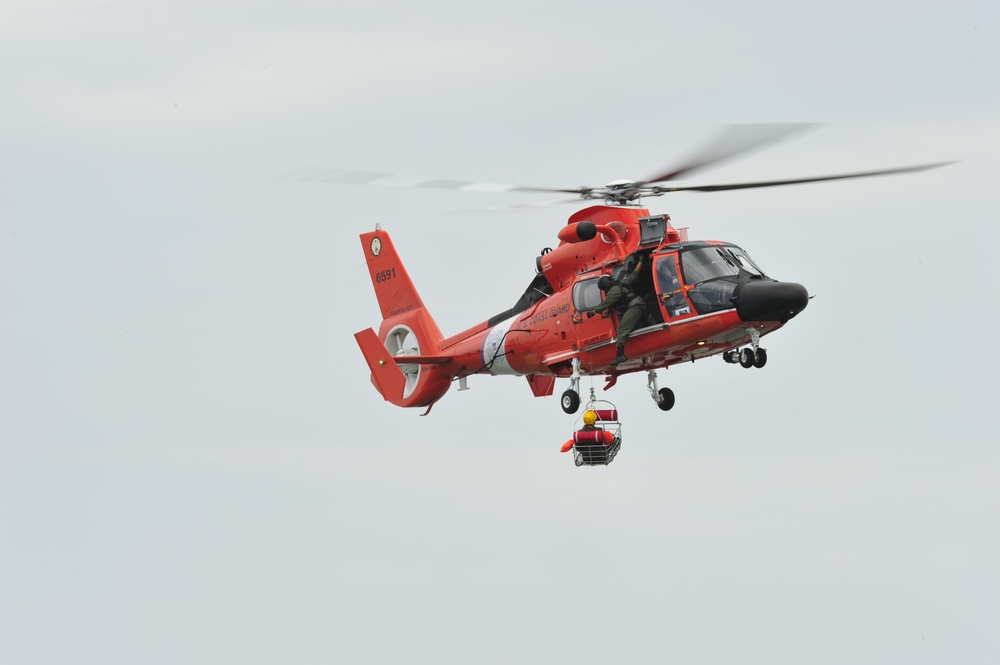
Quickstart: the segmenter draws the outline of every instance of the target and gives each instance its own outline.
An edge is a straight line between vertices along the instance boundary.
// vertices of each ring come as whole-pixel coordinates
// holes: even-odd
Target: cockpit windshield
[[[752,275],[762,277],[766,277],[762,270],[757,266],[743,249],[735,246],[727,246],[726,248],[731,254],[735,260],[739,263],[741,267]]]
[[[678,254],[688,299],[700,315],[735,308],[733,297],[737,286],[741,281],[766,278],[762,270],[751,260],[744,250],[735,245],[719,245],[703,246],[682,248]]]
[[[692,285],[699,284],[710,280],[727,277],[737,277],[742,273],[762,278],[764,274],[741,248],[730,245],[720,245],[686,250],[681,253],[681,262],[685,283]]]

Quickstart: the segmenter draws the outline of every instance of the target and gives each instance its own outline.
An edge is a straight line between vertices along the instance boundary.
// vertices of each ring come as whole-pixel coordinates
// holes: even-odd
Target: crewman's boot
[[[617,355],[609,364],[612,366],[616,366],[628,360],[624,353],[624,346],[617,346]]]

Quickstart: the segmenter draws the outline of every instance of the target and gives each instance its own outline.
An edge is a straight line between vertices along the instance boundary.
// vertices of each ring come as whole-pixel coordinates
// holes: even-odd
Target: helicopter
[[[359,236],[382,319],[377,333],[370,327],[354,335],[371,373],[371,381],[383,398],[398,407],[423,407],[425,416],[456,382],[462,392],[473,374],[524,376],[534,397],[553,396],[558,378],[570,380],[559,401],[564,413],[575,414],[580,406],[580,382],[584,376],[605,376],[604,391],[613,387],[622,375],[645,372],[648,393],[660,411],[669,411],[676,403],[672,389],[658,385],[658,370],[715,356],[744,368],[764,368],[768,355],[760,340],[786,325],[807,308],[810,298],[805,285],[771,278],[742,247],[726,241],[689,239],[686,228],[674,228],[668,214],[651,214],[641,200],[683,191],[716,192],[918,172],[943,166],[948,162],[813,177],[713,185],[674,186],[672,180],[800,130],[809,125],[738,125],[680,165],[641,180],[615,180],[602,187],[548,188],[409,178],[379,173],[336,170],[312,170],[299,180],[443,188],[478,191],[547,192],[576,195],[574,200],[597,202],[572,214],[557,233],[558,245],[540,251],[529,284],[513,306],[447,338],[442,334],[410,278],[388,232],[378,227]],[[625,360],[615,355],[621,312],[601,307],[607,275],[616,284],[635,270],[632,290],[644,303],[643,318],[624,343]]]

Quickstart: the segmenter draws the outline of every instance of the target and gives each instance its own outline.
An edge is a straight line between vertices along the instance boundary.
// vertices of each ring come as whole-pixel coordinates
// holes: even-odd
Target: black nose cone
[[[745,322],[756,321],[787,321],[807,307],[809,297],[806,288],[796,283],[769,281],[752,281],[741,284],[735,291],[734,299],[739,317]]]

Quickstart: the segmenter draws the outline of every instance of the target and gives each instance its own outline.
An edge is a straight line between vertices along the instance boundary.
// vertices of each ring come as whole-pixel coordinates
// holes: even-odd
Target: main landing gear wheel
[[[723,352],[723,358],[726,363],[731,364],[735,364],[739,362],[739,350],[735,349],[731,349]]]
[[[753,365],[756,368],[763,368],[767,361],[767,354],[765,349],[758,348],[755,354]]]
[[[647,388],[650,395],[653,399],[659,409],[663,411],[669,411],[675,404],[675,396],[673,391],[669,388],[659,388],[657,380],[657,373],[653,370],[648,370],[647,375],[648,379]]]
[[[751,348],[744,348],[740,351],[739,358],[739,364],[744,368],[749,368],[753,366],[755,361],[755,354]]]
[[[673,392],[670,388],[661,388],[658,392],[659,399],[657,401],[658,408],[663,411],[668,411],[673,408],[675,401],[675,396]]]
[[[560,400],[563,411],[568,414],[576,413],[579,408],[580,402],[580,396],[575,390],[567,390],[563,392]]]

